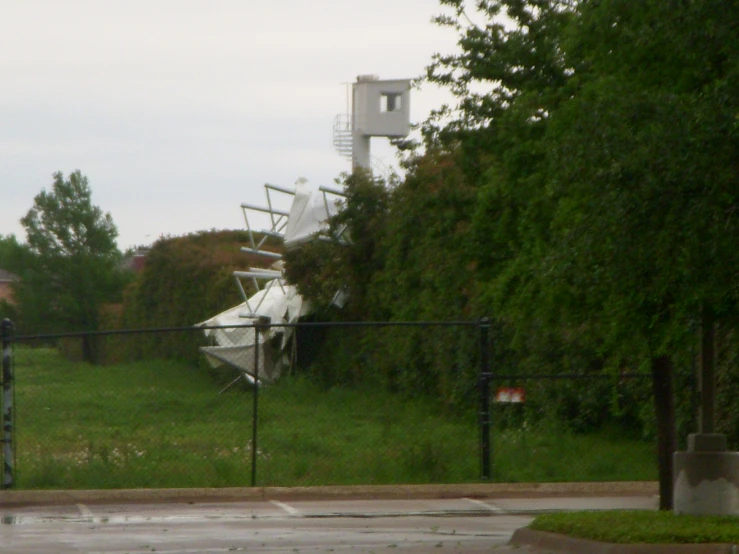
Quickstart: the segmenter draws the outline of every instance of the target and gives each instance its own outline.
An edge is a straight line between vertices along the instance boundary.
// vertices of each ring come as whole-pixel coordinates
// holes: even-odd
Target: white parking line
[[[293,515],[298,515],[299,511],[295,508],[285,503],[275,500],[271,500],[270,502],[276,506],[285,510],[288,514]]]
[[[495,513],[504,513],[503,509],[492,504],[487,503],[476,499],[468,498],[464,498],[462,499],[483,507],[488,510]]]
[[[77,508],[79,511],[81,516],[87,518],[93,518],[93,514],[89,508],[86,505],[82,504],[76,504]]]

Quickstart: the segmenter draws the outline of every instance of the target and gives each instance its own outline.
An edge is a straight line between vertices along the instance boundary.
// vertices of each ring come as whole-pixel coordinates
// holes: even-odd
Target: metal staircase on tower
[[[352,122],[352,118],[350,114],[339,114],[334,118],[333,135],[333,144],[337,152],[350,161],[352,159],[353,145]]]

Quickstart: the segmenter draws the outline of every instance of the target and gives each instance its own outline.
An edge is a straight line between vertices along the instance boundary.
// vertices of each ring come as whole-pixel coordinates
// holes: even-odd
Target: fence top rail
[[[407,321],[380,321],[324,322],[268,323],[255,322],[231,325],[218,325],[212,326],[200,325],[129,329],[118,329],[30,335],[18,335],[13,338],[17,341],[40,340],[48,340],[64,338],[79,338],[87,336],[97,336],[175,332],[188,332],[210,330],[246,328],[261,328],[259,329],[310,327],[441,327],[476,327],[481,325],[479,320],[463,320],[461,321],[419,321],[415,322]]]
[[[501,375],[490,374],[489,377],[492,380],[506,380],[510,381],[523,380],[570,379],[570,380],[579,379],[616,379],[649,378],[653,376],[649,373],[637,373],[609,374],[605,373],[601,374],[569,374],[547,374]]]

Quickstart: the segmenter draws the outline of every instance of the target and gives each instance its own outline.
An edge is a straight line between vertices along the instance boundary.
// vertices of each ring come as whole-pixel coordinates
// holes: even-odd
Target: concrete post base
[[[674,453],[674,513],[679,514],[702,515],[739,515],[739,452],[725,452],[725,438],[721,435],[696,435],[689,437],[689,451]]]

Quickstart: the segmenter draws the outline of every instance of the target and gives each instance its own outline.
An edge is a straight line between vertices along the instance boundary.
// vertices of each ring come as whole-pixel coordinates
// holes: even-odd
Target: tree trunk
[[[715,371],[715,329],[714,316],[711,309],[704,306],[701,316],[701,344],[699,380],[700,392],[699,433],[706,434],[715,434],[715,390],[716,386]]]
[[[672,384],[672,364],[669,356],[658,356],[651,360],[657,429],[658,449],[658,472],[659,476],[660,510],[671,510],[673,506],[673,455],[677,447],[676,442],[675,417]]]

